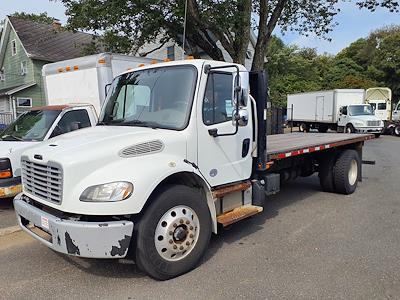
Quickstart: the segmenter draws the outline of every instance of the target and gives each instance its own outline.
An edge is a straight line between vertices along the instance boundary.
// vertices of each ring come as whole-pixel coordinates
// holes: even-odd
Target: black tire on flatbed
[[[361,162],[359,154],[355,150],[349,149],[340,153],[335,163],[333,170],[334,181],[335,191],[342,194],[348,195],[353,193],[356,189],[359,179],[359,175]]]
[[[320,183],[321,187],[324,192],[331,192],[331,193],[335,192],[333,170],[336,158],[335,152],[331,152],[325,154],[321,160],[320,158],[319,165],[319,175]]]
[[[179,185],[171,185],[163,188],[153,199],[149,207],[147,208],[135,229],[136,249],[136,262],[138,267],[152,277],[158,280],[166,280],[183,274],[193,269],[199,262],[206,250],[211,236],[212,227],[211,218],[207,203],[196,189],[187,186]],[[187,249],[180,251],[181,247]]]

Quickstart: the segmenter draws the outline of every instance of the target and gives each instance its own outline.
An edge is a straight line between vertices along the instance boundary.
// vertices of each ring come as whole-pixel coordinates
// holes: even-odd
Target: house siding
[[[3,65],[0,68],[4,67],[5,81],[0,81],[0,89],[10,88],[12,87],[30,83],[34,82],[34,68],[32,60],[28,57],[26,53],[15,32],[11,29],[8,40],[6,44],[5,57],[3,61]],[[27,64],[27,74],[21,76],[21,62],[26,60]],[[16,40],[16,44],[17,54],[13,56],[12,53],[12,44],[11,46],[13,40]]]

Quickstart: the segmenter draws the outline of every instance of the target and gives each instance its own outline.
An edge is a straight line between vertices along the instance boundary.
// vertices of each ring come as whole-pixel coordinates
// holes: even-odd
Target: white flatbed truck
[[[132,253],[138,267],[154,278],[164,280],[178,276],[195,268],[206,250],[211,234],[226,226],[261,212],[264,208],[268,196],[279,192],[281,183],[299,176],[309,176],[318,171],[322,190],[349,195],[354,192],[361,177],[363,143],[375,136],[366,134],[301,133],[266,136],[267,79],[264,72],[250,73],[241,65],[205,60],[186,60],[145,66],[122,74],[114,79],[101,114],[99,126],[64,135],[26,151],[22,158],[22,176],[23,192],[13,200],[19,224],[23,230],[53,250],[74,256],[94,258],[123,258]]]

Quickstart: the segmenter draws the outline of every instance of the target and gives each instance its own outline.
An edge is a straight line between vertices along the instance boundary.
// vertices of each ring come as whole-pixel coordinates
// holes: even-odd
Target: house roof
[[[84,46],[90,44],[96,40],[96,36],[81,32],[76,32],[68,31],[63,28],[57,29],[51,24],[41,23],[9,16],[8,18],[12,26],[16,32],[27,53],[30,58],[52,62],[83,56]]]
[[[34,82],[32,83],[24,84],[16,86],[10,87],[0,90],[0,96],[8,95],[12,95],[27,88],[31,87],[37,84]]]

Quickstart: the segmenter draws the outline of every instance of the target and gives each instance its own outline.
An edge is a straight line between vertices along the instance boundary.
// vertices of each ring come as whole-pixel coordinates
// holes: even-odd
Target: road
[[[280,194],[271,198],[264,213],[237,224],[212,239],[209,250],[200,266],[190,273],[166,282],[156,282],[138,271],[131,260],[95,260],[71,258],[51,251],[20,231],[0,238],[0,299],[37,299],[47,297],[65,299],[85,299],[90,298],[117,299],[230,299],[234,298],[257,299],[400,299],[400,154],[400,138],[383,137],[369,142],[365,148],[364,159],[376,160],[376,166],[365,165],[363,181],[354,195],[345,196],[320,192],[317,176],[297,180],[285,186]]]

